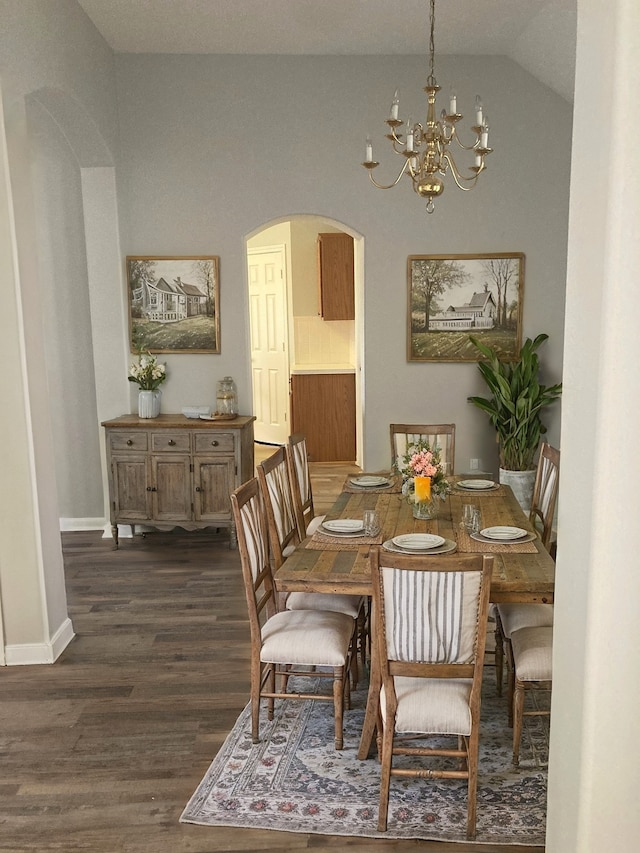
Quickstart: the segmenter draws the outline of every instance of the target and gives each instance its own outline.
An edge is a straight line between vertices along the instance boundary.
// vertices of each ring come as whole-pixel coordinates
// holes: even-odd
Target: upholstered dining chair
[[[342,613],[317,610],[279,611],[272,574],[262,498],[257,479],[253,478],[231,493],[231,503],[236,527],[249,617],[251,640],[251,714],[253,743],[259,743],[259,716],[261,698],[268,699],[268,719],[273,720],[275,699],[321,699],[333,702],[335,721],[335,749],[343,748],[343,708],[349,701],[349,673],[355,628],[354,619]],[[292,676],[300,676],[331,679],[333,687],[331,695],[287,691],[288,681]],[[276,678],[281,677],[282,690],[276,690]]]
[[[450,475],[454,474],[455,452],[455,424],[392,424],[390,426],[391,456],[391,467],[395,472],[403,466],[403,459],[409,445],[421,439],[428,441],[431,448],[440,447],[441,453],[441,462],[446,466],[444,470]]]
[[[292,491],[291,480],[284,447],[279,447],[273,454],[257,466],[258,479],[263,498],[274,571],[278,569],[300,541]],[[358,625],[356,641],[363,667],[366,654],[366,640],[367,624],[364,597],[336,594],[293,592],[286,595],[285,606],[288,610],[311,610],[315,609],[338,612],[350,616]],[[358,655],[354,655],[351,673],[356,687],[359,679]]]
[[[381,780],[378,831],[387,830],[390,783],[393,776],[468,779],[467,838],[474,839],[476,831],[476,806],[481,690],[493,556],[485,555],[468,555],[444,558],[400,555],[373,547],[370,558],[373,593],[373,638],[376,643],[382,681],[378,740],[381,763]],[[416,769],[394,767],[394,756],[423,756],[431,762],[428,767]],[[457,765],[434,766],[432,758],[459,758]],[[448,747],[443,745],[442,737],[453,736],[457,742]],[[412,746],[410,742],[417,738],[426,743]]]
[[[495,654],[496,676],[498,695],[502,692],[504,661],[505,655],[508,669],[512,664],[510,642],[512,633],[524,628],[552,627],[554,611],[552,604],[500,604],[495,607]],[[537,468],[530,513],[530,521],[538,531],[543,545],[553,555],[554,550],[551,540],[551,536],[559,482],[560,451],[546,443],[542,443]],[[510,720],[512,713],[512,702],[509,706]]]
[[[523,723],[523,717],[531,715],[549,715],[549,709],[524,709],[525,691],[537,689],[551,690],[552,682],[552,640],[553,628],[549,626],[521,628],[511,634],[511,644],[512,664],[509,674],[509,701],[513,726],[513,764],[518,767]]]
[[[317,531],[325,516],[319,516],[315,515],[306,441],[305,435],[298,433],[290,436],[285,447],[298,530],[298,535],[301,540]]]

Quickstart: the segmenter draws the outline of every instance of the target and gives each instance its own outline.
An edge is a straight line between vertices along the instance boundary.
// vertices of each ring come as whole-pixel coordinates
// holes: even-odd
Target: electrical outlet
[[[480,460],[476,458],[471,458],[470,461],[470,471],[475,471],[479,470],[480,466]]]

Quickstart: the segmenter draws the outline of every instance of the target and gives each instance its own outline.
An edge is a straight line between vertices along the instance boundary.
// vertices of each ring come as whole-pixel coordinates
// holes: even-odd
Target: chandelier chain
[[[430,68],[429,81],[430,83],[435,80],[435,42],[434,38],[435,22],[435,0],[430,0],[430,40],[429,44],[430,56]]]

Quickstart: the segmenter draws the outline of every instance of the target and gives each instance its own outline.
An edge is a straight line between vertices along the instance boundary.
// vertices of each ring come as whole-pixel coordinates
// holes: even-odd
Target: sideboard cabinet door
[[[151,491],[146,488],[150,485],[147,456],[133,453],[128,453],[111,455],[111,469],[112,491],[111,495],[112,513],[124,523],[142,522],[151,518]]]

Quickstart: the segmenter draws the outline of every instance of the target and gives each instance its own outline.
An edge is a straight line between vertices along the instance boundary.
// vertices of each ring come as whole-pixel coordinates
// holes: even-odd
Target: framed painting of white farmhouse
[[[414,255],[408,257],[408,308],[407,361],[444,361],[449,362],[478,361],[480,354],[470,341],[471,336],[498,350],[504,360],[516,359],[521,347],[524,280],[524,253],[506,253],[467,255]]]
[[[219,272],[219,256],[154,257],[126,256],[127,293],[129,308],[130,347],[132,352],[147,351],[153,353],[220,353]]]

